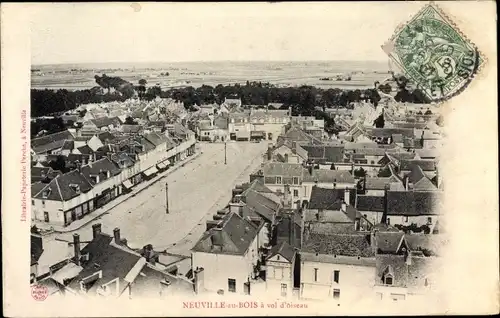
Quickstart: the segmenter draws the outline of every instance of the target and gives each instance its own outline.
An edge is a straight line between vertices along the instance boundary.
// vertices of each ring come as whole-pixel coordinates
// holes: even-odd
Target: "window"
[[[294,189],[293,191],[293,195],[294,197],[298,197],[299,195],[299,194],[298,190]]]
[[[334,289],[333,292],[333,298],[335,299],[339,299],[340,297],[340,290],[338,289]]]
[[[281,184],[282,182],[282,178],[280,177],[276,177],[276,182],[277,184]]]
[[[45,222],[49,222],[49,213],[44,211],[44,220]]]
[[[314,281],[317,282],[318,280],[318,268],[314,268]]]
[[[34,206],[35,205],[35,201],[33,200],[31,200],[31,204]]]
[[[42,207],[45,207],[45,202],[46,201],[42,200]]]
[[[432,224],[432,217],[428,217],[427,220],[427,224]]]
[[[339,272],[339,270],[335,270],[334,273],[334,282],[339,283],[340,270]]]
[[[281,268],[275,268],[275,279],[282,279],[283,277],[283,269]]]
[[[390,225],[390,218],[387,218],[387,225]]]
[[[391,275],[387,275],[385,278],[385,284],[388,285],[392,285],[393,283],[393,279]]]
[[[293,177],[293,183],[294,185],[298,185],[299,183],[299,178],[297,177]]]
[[[407,216],[405,216],[405,222],[408,222],[409,221],[409,217]]]
[[[287,294],[287,284],[281,284],[281,296],[286,296]]]
[[[228,279],[228,291],[231,292],[236,292],[236,280],[234,279]]]
[[[279,255],[277,255],[277,259],[279,262],[280,258]]]

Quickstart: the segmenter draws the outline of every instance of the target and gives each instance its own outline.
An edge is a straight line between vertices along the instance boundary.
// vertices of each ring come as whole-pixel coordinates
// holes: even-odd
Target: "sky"
[[[422,7],[422,3],[402,3],[339,2],[335,3],[149,3],[138,5],[127,3],[38,4],[28,7],[31,35],[31,50],[32,64],[136,62],[233,61],[368,60],[386,61],[387,57],[380,46],[391,37],[398,24],[405,22]]]

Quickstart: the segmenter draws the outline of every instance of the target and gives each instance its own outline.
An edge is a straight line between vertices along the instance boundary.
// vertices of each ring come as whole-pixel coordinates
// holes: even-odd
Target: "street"
[[[249,181],[249,174],[257,168],[262,161],[262,156],[267,148],[267,142],[255,143],[245,143],[227,142],[227,165],[224,164],[224,143],[200,143],[200,149],[203,153],[197,158],[141,192],[110,210],[107,214],[72,233],[57,234],[57,238],[62,240],[71,241],[73,233],[79,233],[82,242],[90,241],[92,237],[92,224],[101,223],[103,232],[112,235],[114,228],[118,227],[121,231],[121,237],[127,239],[128,245],[132,248],[140,248],[147,244],[152,244],[155,250],[160,251],[173,248],[175,253],[186,254],[199,237],[205,230],[205,221],[227,204],[231,197],[231,190],[237,184]],[[166,182],[169,186],[169,213],[166,212]]]

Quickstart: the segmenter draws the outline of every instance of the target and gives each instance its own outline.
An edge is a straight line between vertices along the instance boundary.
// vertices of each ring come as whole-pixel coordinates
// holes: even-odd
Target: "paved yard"
[[[114,227],[120,228],[122,238],[126,238],[131,248],[139,248],[147,244],[152,244],[155,250],[161,250],[173,248],[173,252],[185,254],[205,229],[205,220],[218,210],[226,205],[231,196],[231,191],[235,184],[248,181],[250,173],[256,169],[262,161],[262,155],[267,148],[267,142],[255,143],[243,143],[227,142],[227,165],[224,164],[224,144],[220,143],[210,144],[206,143],[200,144],[203,154],[185,166],[173,172],[165,178],[121,204],[113,208],[107,214],[78,230],[82,241],[91,240],[92,234],[91,224],[102,223],[103,232],[112,234]],[[165,185],[167,181],[169,185],[169,207],[170,213],[166,215]],[[70,241],[73,233],[57,234],[57,238]]]

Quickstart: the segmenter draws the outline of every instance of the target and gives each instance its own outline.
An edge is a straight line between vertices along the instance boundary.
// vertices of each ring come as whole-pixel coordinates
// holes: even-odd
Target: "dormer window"
[[[69,186],[75,193],[79,194],[81,192],[80,187],[79,185],[75,184],[70,184]]]
[[[45,199],[47,199],[51,193],[51,189],[49,188],[45,190],[42,193],[42,197]]]
[[[392,285],[393,283],[393,279],[392,275],[386,275],[385,279],[384,280],[384,284],[387,285]]]

